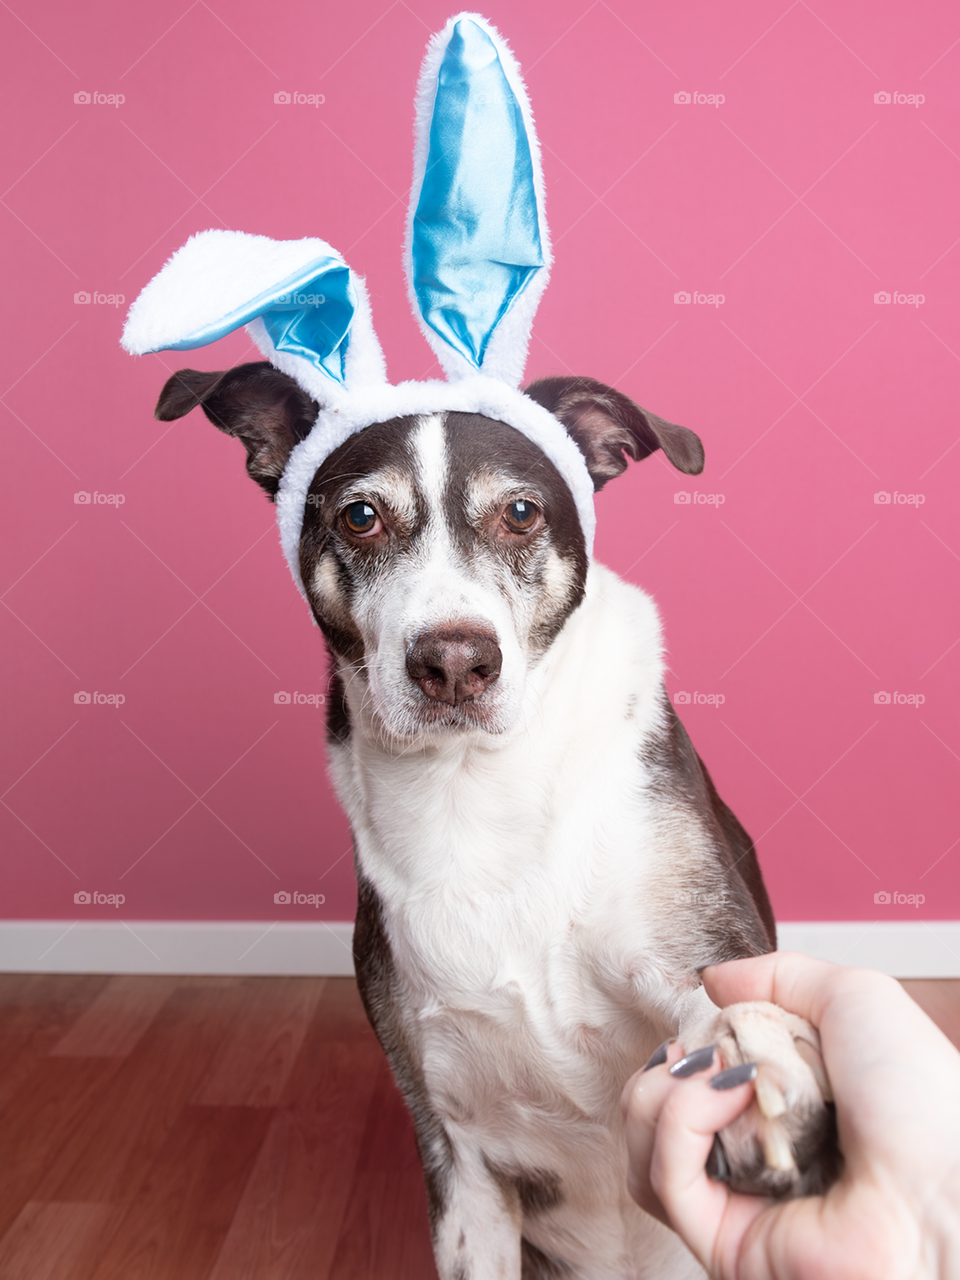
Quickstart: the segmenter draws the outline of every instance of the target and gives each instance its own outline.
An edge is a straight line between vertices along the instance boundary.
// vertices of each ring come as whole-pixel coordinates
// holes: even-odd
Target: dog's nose
[[[499,676],[502,664],[502,653],[494,635],[475,626],[429,630],[418,637],[407,654],[406,669],[409,676],[431,700],[456,705],[478,698]]]

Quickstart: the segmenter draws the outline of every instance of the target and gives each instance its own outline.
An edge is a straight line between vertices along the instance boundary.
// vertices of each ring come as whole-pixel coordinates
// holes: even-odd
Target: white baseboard
[[[0,921],[0,971],[25,972],[238,975],[353,975],[352,922],[118,921],[5,921]]]
[[[341,976],[353,974],[351,922],[118,921],[0,921],[0,972],[205,974],[210,975],[314,975]],[[780,947],[840,963],[877,969],[899,978],[960,978],[960,921],[880,921],[876,922],[783,922],[778,925]]]
[[[778,922],[778,944],[781,950],[796,950],[811,956],[846,965],[876,969],[898,978],[960,978],[960,921],[918,921],[795,922]]]

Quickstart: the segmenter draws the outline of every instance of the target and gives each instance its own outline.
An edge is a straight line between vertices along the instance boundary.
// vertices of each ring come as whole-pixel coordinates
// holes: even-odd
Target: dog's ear
[[[642,408],[625,395],[596,380],[585,377],[553,377],[540,380],[525,388],[525,394],[548,409],[565,427],[583,453],[596,490],[626,469],[625,453],[638,462],[660,447],[674,467],[687,474],[700,474],[704,465],[704,451],[699,437],[687,428],[671,423]]]
[[[265,362],[243,364],[228,371],[207,372],[185,369],[174,374],[162,389],[155,411],[155,417],[163,422],[180,418],[199,404],[215,427],[242,440],[247,452],[247,472],[273,499],[291,451],[310,432],[320,408],[289,376]]]

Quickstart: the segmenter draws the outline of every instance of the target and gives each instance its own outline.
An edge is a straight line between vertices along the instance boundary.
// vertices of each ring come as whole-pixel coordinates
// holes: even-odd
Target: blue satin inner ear
[[[544,266],[531,153],[520,106],[507,80],[494,43],[482,28],[467,18],[457,22],[440,67],[425,173],[415,216],[412,243],[414,289],[423,318],[437,334],[479,369],[494,329],[535,272]]]
[[[320,257],[223,317],[175,344],[159,349],[188,350],[208,345],[261,315],[276,349],[301,356],[337,382],[343,383],[345,354],[349,343],[349,332],[356,307],[356,299],[348,267],[338,258]]]

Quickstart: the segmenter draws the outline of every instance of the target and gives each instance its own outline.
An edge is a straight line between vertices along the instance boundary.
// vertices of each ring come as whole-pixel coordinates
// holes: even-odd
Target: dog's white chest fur
[[[624,1276],[634,1234],[657,1237],[661,1230],[626,1200],[622,1149],[615,1138],[618,1089],[678,1018],[677,974],[665,975],[659,938],[666,900],[675,896],[661,809],[649,797],[643,745],[661,721],[662,658],[659,622],[651,599],[598,565],[589,573],[586,598],[527,681],[519,725],[501,738],[476,732],[428,747],[386,750],[372,731],[358,733],[334,752],[333,773],[356,838],[359,870],[378,894],[397,979],[397,1018],[421,1063],[429,1096],[461,1150],[508,1169],[553,1171],[564,1183],[564,1222],[584,1235],[583,1247]],[[591,1173],[588,1187],[569,1156],[570,1124]]]

